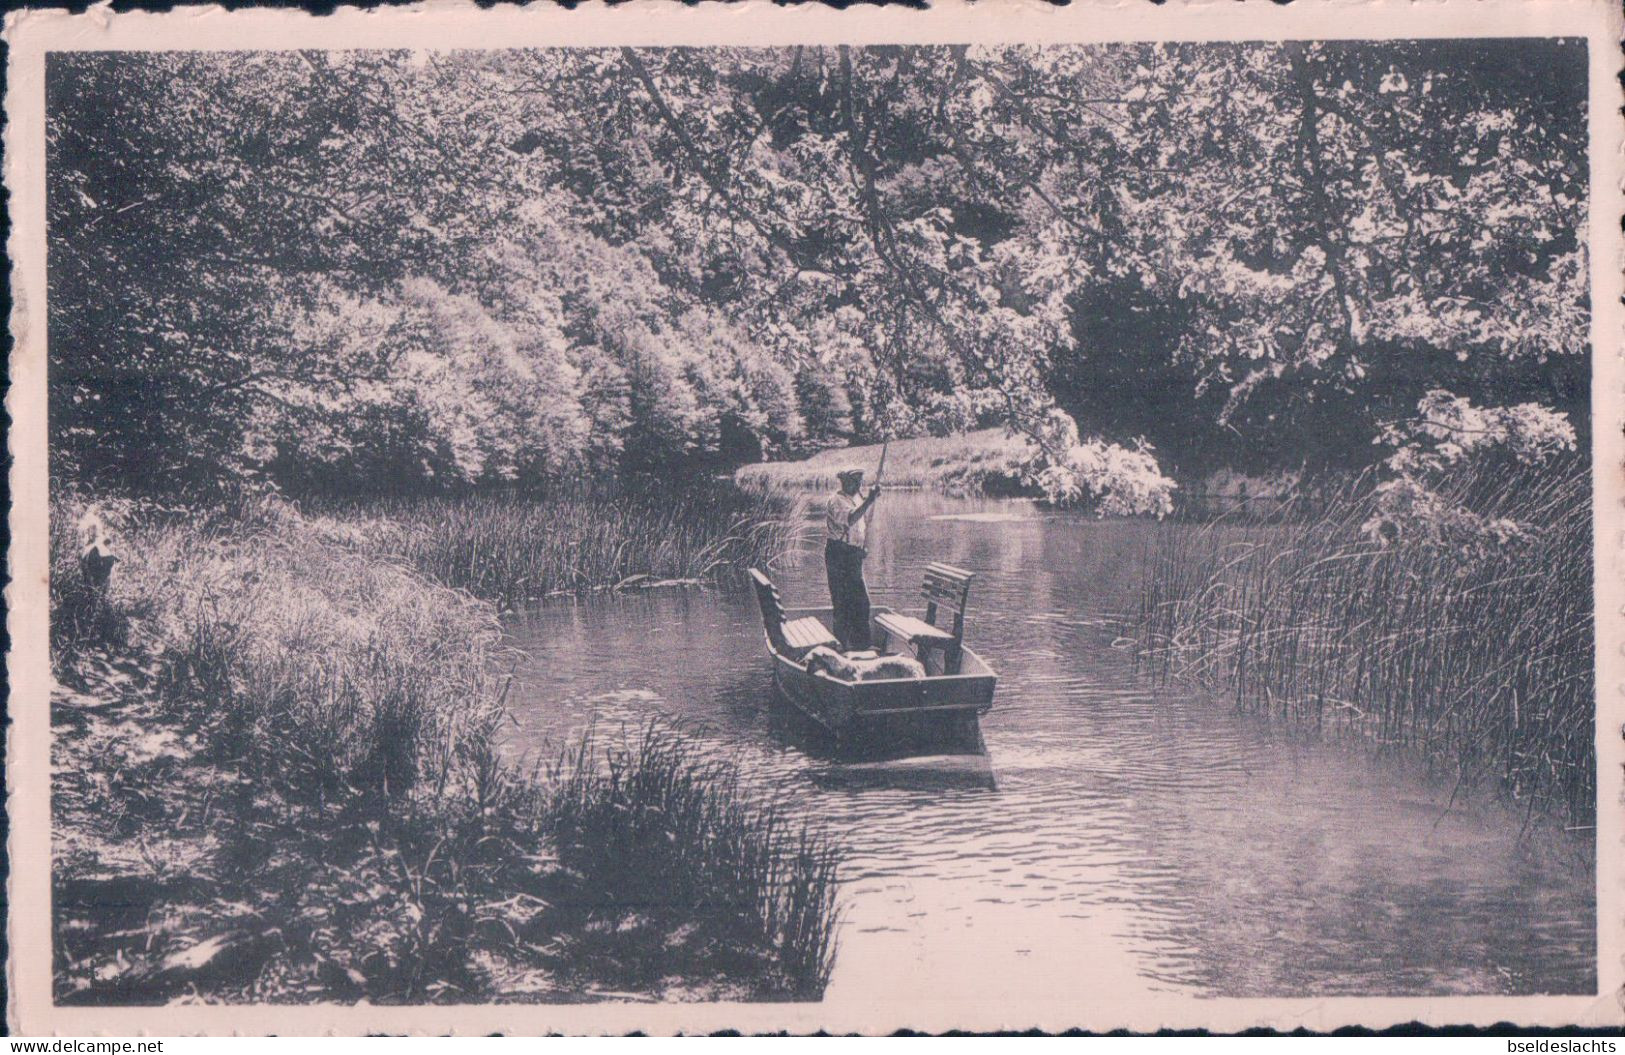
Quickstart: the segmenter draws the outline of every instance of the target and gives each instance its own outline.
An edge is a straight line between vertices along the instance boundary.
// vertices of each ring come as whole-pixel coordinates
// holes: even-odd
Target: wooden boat
[[[827,628],[832,623],[832,607],[783,609],[776,588],[758,571],[751,569],[764,619],[764,634],[777,691],[790,704],[844,744],[894,744],[900,736],[971,738],[980,743],[978,717],[992,707],[997,676],[985,661],[962,642],[962,606],[953,633],[931,626],[936,607],[928,593],[927,620],[918,620],[886,606],[874,606],[871,615],[875,640],[882,643],[881,654],[909,654],[922,661],[927,677],[864,681],[842,680],[822,670],[809,672],[801,658],[812,648],[835,643]]]

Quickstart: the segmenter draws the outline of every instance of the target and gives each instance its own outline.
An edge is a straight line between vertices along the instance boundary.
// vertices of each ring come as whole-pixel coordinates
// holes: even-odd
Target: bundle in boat
[[[843,654],[830,647],[820,645],[807,652],[804,658],[806,670],[810,673],[823,672],[844,681],[872,681],[927,677],[926,670],[922,663],[913,657],[901,655],[879,655],[872,652],[859,652]]]

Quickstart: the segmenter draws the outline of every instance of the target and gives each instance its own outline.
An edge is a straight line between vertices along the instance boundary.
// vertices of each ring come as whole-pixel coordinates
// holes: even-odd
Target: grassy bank
[[[1037,458],[1036,448],[1024,437],[1010,435],[995,427],[951,437],[931,437],[890,441],[886,457],[885,482],[895,486],[930,488],[953,494],[1009,494],[1037,492],[1021,483],[1023,471]],[[866,469],[872,478],[880,459],[882,444],[823,451],[801,461],[751,464],[740,468],[734,476],[739,485],[758,492],[784,488],[803,489],[835,488],[835,473],[849,465]]]
[[[228,1001],[564,1000],[622,991],[672,997],[816,997],[830,966],[835,849],[755,803],[716,764],[692,757],[671,733],[654,733],[621,750],[581,752],[575,762],[546,772],[520,771],[498,751],[505,695],[496,608],[371,551],[352,525],[305,517],[276,500],[208,513],[107,502],[120,556],[104,594],[86,585],[77,562],[80,500],[53,503],[53,753],[55,989],[59,1002],[155,1003],[182,998]],[[645,874],[666,879],[683,897],[640,901],[625,886]]]
[[[1164,525],[1159,530],[1133,635],[1159,674],[1193,678],[1229,695],[1243,708],[1350,726],[1380,742],[1416,752],[1468,784],[1488,782],[1531,807],[1554,808],[1579,825],[1589,824],[1595,796],[1592,547],[1589,476],[1579,470],[1520,479],[1461,480],[1455,496],[1490,514],[1533,526],[1529,537],[1483,547],[1419,539],[1372,540],[1362,529],[1376,509],[1370,489],[1354,484],[1329,500],[1322,515],[1302,523],[1277,526]]]
[[[581,485],[539,499],[505,495],[389,500],[335,510],[323,522],[374,555],[402,559],[434,580],[511,606],[552,595],[604,588],[630,588],[673,582],[710,582],[750,566],[769,566],[793,545],[802,520],[795,506],[799,499],[780,493],[747,492],[722,482],[703,480],[684,487],[629,486],[613,489]]]

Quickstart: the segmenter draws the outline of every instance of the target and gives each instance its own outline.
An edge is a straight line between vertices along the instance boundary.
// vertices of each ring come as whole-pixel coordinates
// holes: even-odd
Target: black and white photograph
[[[36,1028],[78,1012],[164,1008],[178,1028],[209,1007],[492,1007],[599,1014],[591,1031],[646,1029],[689,1004],[744,1009],[706,1022],[860,1029],[1199,1025],[1256,1001],[1298,1001],[1323,1024],[1522,1020],[1558,997],[1557,1021],[1619,1022],[1618,822],[1617,701],[1619,495],[1617,302],[1618,224],[1596,131],[1619,137],[1606,4],[1552,3],[1579,31],[1475,28],[1410,35],[1369,15],[1325,33],[1002,40],[993,13],[923,39],[784,30],[690,44],[516,36],[196,41],[176,27],[133,47],[72,19],[64,46],[30,46],[38,76],[13,80],[7,160],[20,241],[13,240],[13,676],[34,661],[49,687],[13,696],[13,826],[23,780],[42,790],[13,851],[13,914],[39,893],[11,948],[38,980]],[[1295,1026],[1281,1010],[1233,1021]]]

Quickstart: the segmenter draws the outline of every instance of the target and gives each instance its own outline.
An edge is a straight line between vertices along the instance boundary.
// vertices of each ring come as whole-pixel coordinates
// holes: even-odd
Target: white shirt
[[[826,502],[826,526],[827,538],[861,548],[866,546],[867,517],[849,523],[850,515],[863,503],[859,496],[849,496],[837,491]]]

